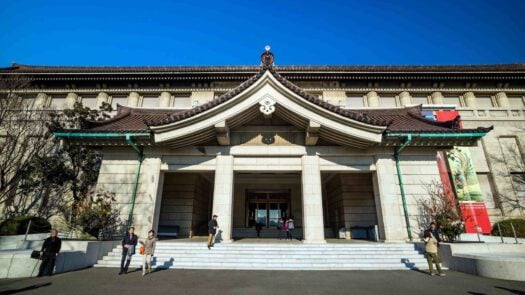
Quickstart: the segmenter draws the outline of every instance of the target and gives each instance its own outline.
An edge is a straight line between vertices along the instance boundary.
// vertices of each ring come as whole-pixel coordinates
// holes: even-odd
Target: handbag
[[[42,259],[42,257],[40,253],[41,252],[37,250],[33,250],[31,253],[30,257],[33,259],[40,259],[38,260]]]
[[[143,246],[142,245],[139,249],[139,253],[142,255],[144,255],[145,251],[145,247]]]

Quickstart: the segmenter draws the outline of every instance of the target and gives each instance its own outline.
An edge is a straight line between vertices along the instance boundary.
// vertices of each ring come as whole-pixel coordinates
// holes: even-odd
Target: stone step
[[[333,257],[381,257],[414,255],[414,252],[406,251],[394,251],[383,253],[378,253],[373,251],[361,252],[336,253],[328,252],[316,252],[318,253],[306,252],[301,253],[295,252],[291,253],[281,252],[265,252],[263,253],[246,251],[240,252],[227,252],[214,250],[210,251],[206,249],[201,251],[155,251],[155,256],[167,256],[171,255],[176,256],[208,257],[212,256],[216,257],[247,256],[260,257],[258,256],[267,257],[279,257],[283,258],[290,257],[313,257],[320,256],[328,258]],[[123,253],[119,251],[115,252],[111,252],[106,256],[113,256],[120,257]]]
[[[205,242],[168,242],[158,241],[156,249],[154,267],[158,268],[201,269],[259,269],[263,270],[276,269],[299,269],[303,270],[314,269],[407,269],[415,267],[422,268],[426,267],[426,260],[413,244],[404,243],[396,244],[360,244],[305,244],[293,241],[289,244],[275,243],[237,243],[216,244],[211,251],[207,249]],[[94,266],[101,267],[120,267],[122,249],[120,244]],[[131,267],[141,267],[143,256],[138,254],[132,258]]]

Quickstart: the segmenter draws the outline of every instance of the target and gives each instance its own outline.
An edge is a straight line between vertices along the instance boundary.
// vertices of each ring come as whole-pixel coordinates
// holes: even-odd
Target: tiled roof
[[[525,73],[525,63],[515,63],[513,64],[462,65],[358,65],[342,66],[320,65],[296,66],[292,65],[274,66],[275,69],[282,73],[287,72],[303,73],[318,72],[378,73],[484,73],[505,73],[516,72]],[[9,67],[0,68],[0,73],[54,73],[58,74],[77,73],[83,73],[87,74],[94,73],[160,73],[200,73],[204,72],[211,73],[229,73],[248,72],[253,73],[259,71],[260,66],[49,66],[29,65],[17,64],[15,63]]]
[[[355,110],[351,112],[360,114],[360,116],[373,120],[388,122],[386,132],[415,132],[422,133],[426,132],[439,133],[487,132],[493,128],[462,129],[458,129],[454,121],[444,122],[436,122],[430,121],[421,116],[421,105],[412,107],[391,109],[371,109]],[[140,132],[149,131],[149,121],[163,121],[178,114],[187,113],[187,110],[165,109],[147,109],[118,106],[118,113],[111,119],[104,121],[92,121],[86,122],[86,128],[82,130],[76,130],[83,132]]]
[[[86,132],[142,132],[150,130],[150,126],[158,126],[173,123],[193,116],[213,108],[233,98],[252,85],[268,70],[283,85],[304,99],[325,109],[351,119],[368,124],[387,127],[386,132],[428,132],[445,133],[486,132],[492,128],[464,129],[459,129],[457,121],[441,122],[429,121],[421,115],[421,106],[391,109],[371,109],[349,110],[335,106],[307,93],[303,90],[283,77],[271,68],[259,68],[258,72],[249,79],[230,91],[207,103],[189,110],[165,109],[147,109],[118,106],[117,115],[109,120],[85,122],[83,129],[77,131]]]
[[[87,132],[143,132],[149,130],[149,126],[145,122],[149,120],[161,120],[172,114],[185,111],[186,110],[168,109],[153,109],[133,108],[117,105],[117,114],[109,120],[99,121],[85,121],[84,124],[85,128],[78,131]]]

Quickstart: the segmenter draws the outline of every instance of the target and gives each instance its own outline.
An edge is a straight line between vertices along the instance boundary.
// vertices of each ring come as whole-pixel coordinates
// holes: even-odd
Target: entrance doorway
[[[289,216],[291,211],[290,204],[290,190],[246,190],[246,227],[252,227],[257,223],[261,224],[262,227],[269,228],[276,228],[279,220],[279,218],[285,218]]]

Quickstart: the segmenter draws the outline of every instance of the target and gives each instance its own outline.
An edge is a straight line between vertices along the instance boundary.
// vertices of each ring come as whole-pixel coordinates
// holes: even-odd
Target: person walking
[[[257,238],[260,238],[260,233],[262,229],[262,224],[259,222],[257,222],[255,226],[255,227],[257,234]]]
[[[285,236],[284,226],[284,222],[283,218],[279,218],[279,220],[277,226],[279,240],[282,240],[283,236]]]
[[[438,247],[437,249],[438,242],[430,230],[428,230],[424,232],[425,251],[425,256],[427,260],[429,268],[429,273],[432,277],[434,275],[433,270],[433,263],[435,263],[438,273],[439,276],[445,276],[441,268],[439,259],[438,254]]]
[[[128,232],[124,237],[122,241],[122,252],[121,265],[119,275],[124,274],[122,273],[127,273],[131,260],[133,254],[134,256],[135,252],[135,248],[137,244],[138,240],[138,236],[134,234],[134,227],[130,227]]]
[[[150,274],[152,265],[151,265],[156,246],[156,241],[155,232],[153,229],[148,232],[148,237],[143,241],[141,241],[141,243],[144,247],[143,260],[143,264],[142,275],[144,276],[146,273],[146,269],[148,270],[148,274]]]
[[[210,250],[214,243],[214,239],[217,232],[218,225],[217,218],[218,217],[217,215],[213,215],[212,219],[209,221],[208,226],[208,235],[209,233],[208,240],[208,249]]]
[[[50,237],[46,238],[42,246],[40,254],[41,254],[42,260],[39,270],[38,277],[40,277],[46,274],[51,277],[52,275],[56,260],[61,248],[61,239],[57,236],[59,232],[55,229],[51,229]]]
[[[295,227],[294,222],[295,221],[291,218],[289,219],[288,219],[286,223],[287,223],[287,239],[293,240],[293,231]]]

